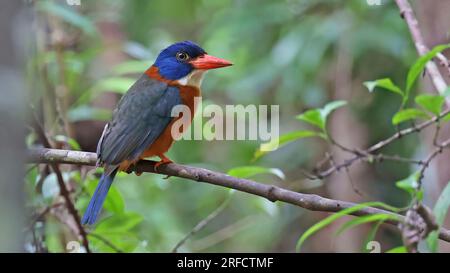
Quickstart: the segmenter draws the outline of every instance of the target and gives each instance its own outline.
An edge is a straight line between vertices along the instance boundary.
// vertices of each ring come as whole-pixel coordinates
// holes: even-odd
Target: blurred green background
[[[212,103],[224,106],[230,104],[280,105],[280,132],[285,133],[308,128],[294,117],[310,108],[321,107],[331,100],[347,100],[349,105],[333,114],[329,126],[334,139],[353,147],[365,147],[391,135],[396,130],[389,121],[399,107],[399,99],[388,92],[368,93],[362,82],[387,77],[403,86],[408,67],[417,59],[407,28],[393,1],[385,1],[379,6],[371,6],[360,0],[279,0],[181,1],[149,0],[80,0],[81,6],[70,6],[64,1],[28,0],[27,9],[33,17],[32,25],[33,35],[27,39],[30,55],[26,60],[26,76],[31,89],[28,99],[57,147],[94,151],[103,127],[118,99],[146,68],[150,66],[161,49],[176,41],[189,40],[197,42],[210,54],[233,61],[233,67],[208,73],[202,88],[204,103]],[[180,252],[294,252],[297,239],[307,228],[327,215],[280,203],[275,203],[247,194],[172,177],[166,180],[160,175],[144,174],[140,176],[120,174],[114,184],[100,221],[90,230],[94,235],[89,237],[92,249],[101,252],[117,252],[103,238],[124,252],[168,252],[201,221],[225,202],[224,208],[217,217],[180,247]],[[409,175],[412,166],[396,163],[383,163],[373,166],[358,164],[350,170],[351,182],[345,173],[340,173],[322,181],[311,181],[304,176],[301,169],[311,170],[327,151],[333,152],[337,161],[346,156],[319,139],[306,139],[291,143],[256,160],[253,155],[261,143],[257,141],[180,141],[173,146],[168,155],[175,162],[223,172],[242,166],[257,166],[280,169],[285,175],[283,179],[267,170],[250,178],[260,182],[273,184],[298,191],[354,202],[378,200],[397,206],[407,206],[407,194],[394,187],[394,182]],[[51,212],[34,224],[27,234],[26,251],[66,251],[66,243],[74,239],[66,214],[53,205],[61,202],[55,177],[42,167],[29,169],[27,176],[27,208],[32,216],[50,206]],[[338,236],[334,236],[335,225],[309,238],[303,251],[361,251],[370,226],[353,229]],[[76,207],[83,212],[98,180],[99,170],[85,167],[63,166],[64,175],[76,201]],[[414,135],[388,147],[385,153],[412,156],[422,153],[423,147],[417,146],[418,137]],[[392,229],[383,227],[378,231],[377,240],[382,241],[382,251],[401,244],[400,236]],[[36,137],[31,131],[27,138],[28,146],[36,145]],[[363,192],[362,197],[353,188]]]

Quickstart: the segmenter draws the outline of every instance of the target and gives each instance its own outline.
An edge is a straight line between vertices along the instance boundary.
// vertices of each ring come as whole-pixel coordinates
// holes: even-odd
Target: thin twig
[[[75,207],[70,197],[70,194],[65,184],[64,179],[57,163],[58,162],[54,162],[49,164],[55,173],[60,190],[60,194],[65,201],[66,205],[68,211],[72,216],[78,229],[79,234],[82,240],[82,243],[88,253],[90,252],[88,239],[87,238],[87,234],[84,228],[81,223],[81,220]],[[46,135],[44,130],[40,124],[37,118],[35,116],[34,126],[37,134],[44,147],[51,148],[51,145]]]
[[[450,113],[450,108],[441,113],[439,116],[436,116],[427,121],[424,122],[418,125],[413,126],[399,131],[395,134],[388,138],[379,142],[367,149],[367,152],[372,153],[377,151],[384,147],[401,138],[405,136],[410,134],[419,132],[437,122],[441,119],[446,116]]]
[[[424,164],[423,160],[418,160],[410,158],[403,157],[396,155],[394,155],[376,154],[374,157],[375,160],[379,162],[385,161],[389,161],[405,163],[411,164],[422,165]]]
[[[373,145],[365,150],[355,150],[354,156],[344,161],[343,163],[337,164],[321,172],[318,172],[314,179],[323,179],[339,171],[344,168],[346,168],[358,161],[363,160],[369,161],[373,158],[377,158],[378,154],[375,154],[377,151],[389,145],[395,141],[405,136],[410,134],[419,132],[428,127],[434,124],[439,122],[442,118],[446,116],[450,113],[450,109],[447,109],[438,116],[433,117],[429,120],[422,123],[399,131],[390,137],[379,142]],[[392,156],[382,155],[381,158],[385,158],[392,161],[397,161],[401,162],[412,163],[422,165],[424,162],[413,160],[409,160],[405,158],[398,157],[398,160]],[[349,151],[352,149],[348,149]]]
[[[418,184],[419,188],[421,188],[423,179],[424,178],[424,174],[427,168],[428,168],[432,161],[434,159],[440,154],[442,153],[445,148],[449,148],[450,146],[450,139],[448,139],[437,146],[429,156],[428,156],[419,172],[419,177],[418,181],[419,185]]]
[[[438,140],[441,129],[441,125],[439,121],[438,120],[436,124],[436,128],[433,138],[433,145],[437,147],[438,146],[439,146]]]
[[[200,221],[183,239],[178,242],[174,248],[173,247],[172,253],[176,253],[181,246],[190,238],[201,230],[220,214],[228,205],[230,201],[232,195],[229,195],[225,201],[205,218]]]
[[[90,232],[89,235],[99,240],[109,247],[113,249],[115,252],[120,253],[124,253],[124,251],[122,250],[110,241],[102,236],[96,233]]]
[[[255,227],[254,223],[257,222],[258,217],[254,215],[249,215],[235,222],[233,222],[229,225],[224,227],[217,231],[205,237],[192,242],[192,252],[201,252],[208,248],[209,248],[232,237],[246,229],[251,227]]]
[[[29,225],[30,226],[23,231],[28,231],[33,229],[37,222],[42,220],[42,218],[48,214],[51,210],[60,206],[64,204],[60,202],[61,203],[57,203],[50,205],[52,206],[47,206],[42,210],[37,215],[32,218],[34,218]]]

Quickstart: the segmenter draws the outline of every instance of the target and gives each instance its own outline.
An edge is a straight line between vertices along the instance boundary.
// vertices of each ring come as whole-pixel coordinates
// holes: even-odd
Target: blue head
[[[232,64],[228,61],[208,55],[200,46],[190,41],[184,41],[173,44],[161,51],[156,60],[154,66],[158,67],[159,74],[166,79],[171,80],[178,80],[188,75],[196,69],[205,70],[228,66]]]

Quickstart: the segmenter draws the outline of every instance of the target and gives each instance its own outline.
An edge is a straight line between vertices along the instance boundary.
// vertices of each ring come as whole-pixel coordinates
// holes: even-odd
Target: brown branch
[[[445,54],[439,53],[436,56],[436,57],[439,61],[440,65],[447,70],[448,75],[450,78],[450,61],[443,55]]]
[[[423,165],[425,162],[413,160],[409,160],[405,158],[393,156],[376,154],[376,152],[385,147],[389,145],[395,141],[407,135],[419,132],[428,127],[434,124],[439,124],[440,120],[449,114],[450,114],[450,109],[447,109],[438,116],[436,116],[424,122],[419,124],[399,131],[390,137],[379,142],[371,146],[365,150],[353,150],[348,148],[344,148],[348,151],[353,151],[354,156],[346,160],[342,163],[333,165],[329,168],[325,170],[320,172],[316,170],[314,172],[315,174],[308,175],[308,178],[317,179],[323,179],[341,170],[341,169],[350,167],[353,164],[358,161],[372,159],[370,158],[383,160],[384,159],[394,161],[410,163],[421,165]],[[334,143],[338,143],[335,140]],[[337,147],[341,147],[341,145]]]
[[[450,147],[450,139],[447,139],[447,140],[437,145],[437,146],[432,153],[428,156],[419,172],[419,180],[418,178],[419,185],[419,189],[422,185],[422,183],[424,176],[424,174],[426,170],[434,159],[440,154],[442,153],[444,149]]]
[[[174,176],[233,189],[266,198],[272,202],[279,201],[298,206],[311,211],[336,212],[355,206],[355,203],[325,198],[318,195],[300,193],[292,191],[272,185],[258,183],[251,180],[234,177],[205,169],[171,163],[157,167],[160,174]],[[28,163],[67,164],[74,164],[95,166],[96,162],[96,154],[87,152],[64,150],[48,149],[42,148],[28,150]],[[362,216],[382,213],[395,214],[402,221],[405,217],[386,210],[373,207],[367,207],[352,213],[355,216]],[[156,173],[154,169],[154,161],[143,160],[138,162],[132,171]],[[439,233],[439,238],[450,243],[450,230],[441,229]],[[391,220],[386,223],[395,224],[399,222]]]
[[[367,149],[368,153],[372,153],[382,148],[403,137],[404,136],[414,133],[419,132],[435,123],[439,122],[440,120],[449,114],[450,114],[450,109],[447,109],[438,116],[434,117],[433,118],[418,125],[398,131],[397,133],[386,139],[382,141],[381,141]]]
[[[87,238],[87,234],[84,228],[81,223],[81,220],[75,207],[70,197],[70,194],[66,186],[61,172],[59,168],[58,162],[52,162],[49,164],[55,173],[57,180],[58,185],[60,189],[60,194],[65,201],[66,206],[69,213],[73,218],[78,229],[79,234],[82,240],[82,243],[88,253],[90,252],[89,246],[89,242]],[[40,124],[37,118],[35,116],[34,125],[35,131],[38,136],[44,147],[51,148],[51,145],[46,135],[44,130]]]
[[[407,24],[409,29],[417,51],[420,56],[426,55],[429,51],[419,27],[418,21],[415,16],[414,12],[408,0],[395,0],[400,10],[401,15],[405,20]],[[447,90],[447,85],[436,64],[432,60],[426,64],[426,70],[431,79],[434,86],[439,93],[442,94]],[[450,99],[447,99],[446,102],[450,107]],[[442,56],[438,57],[442,59]]]

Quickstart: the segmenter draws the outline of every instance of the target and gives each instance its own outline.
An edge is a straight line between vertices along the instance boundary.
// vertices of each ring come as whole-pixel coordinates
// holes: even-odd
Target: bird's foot
[[[160,159],[162,160],[158,162],[156,163],[155,163],[154,167],[154,171],[158,173],[159,172],[158,169],[161,165],[170,164],[168,163],[173,163],[173,161],[172,161],[168,158],[163,155],[158,157],[162,158]],[[169,176],[165,178],[166,180]]]

